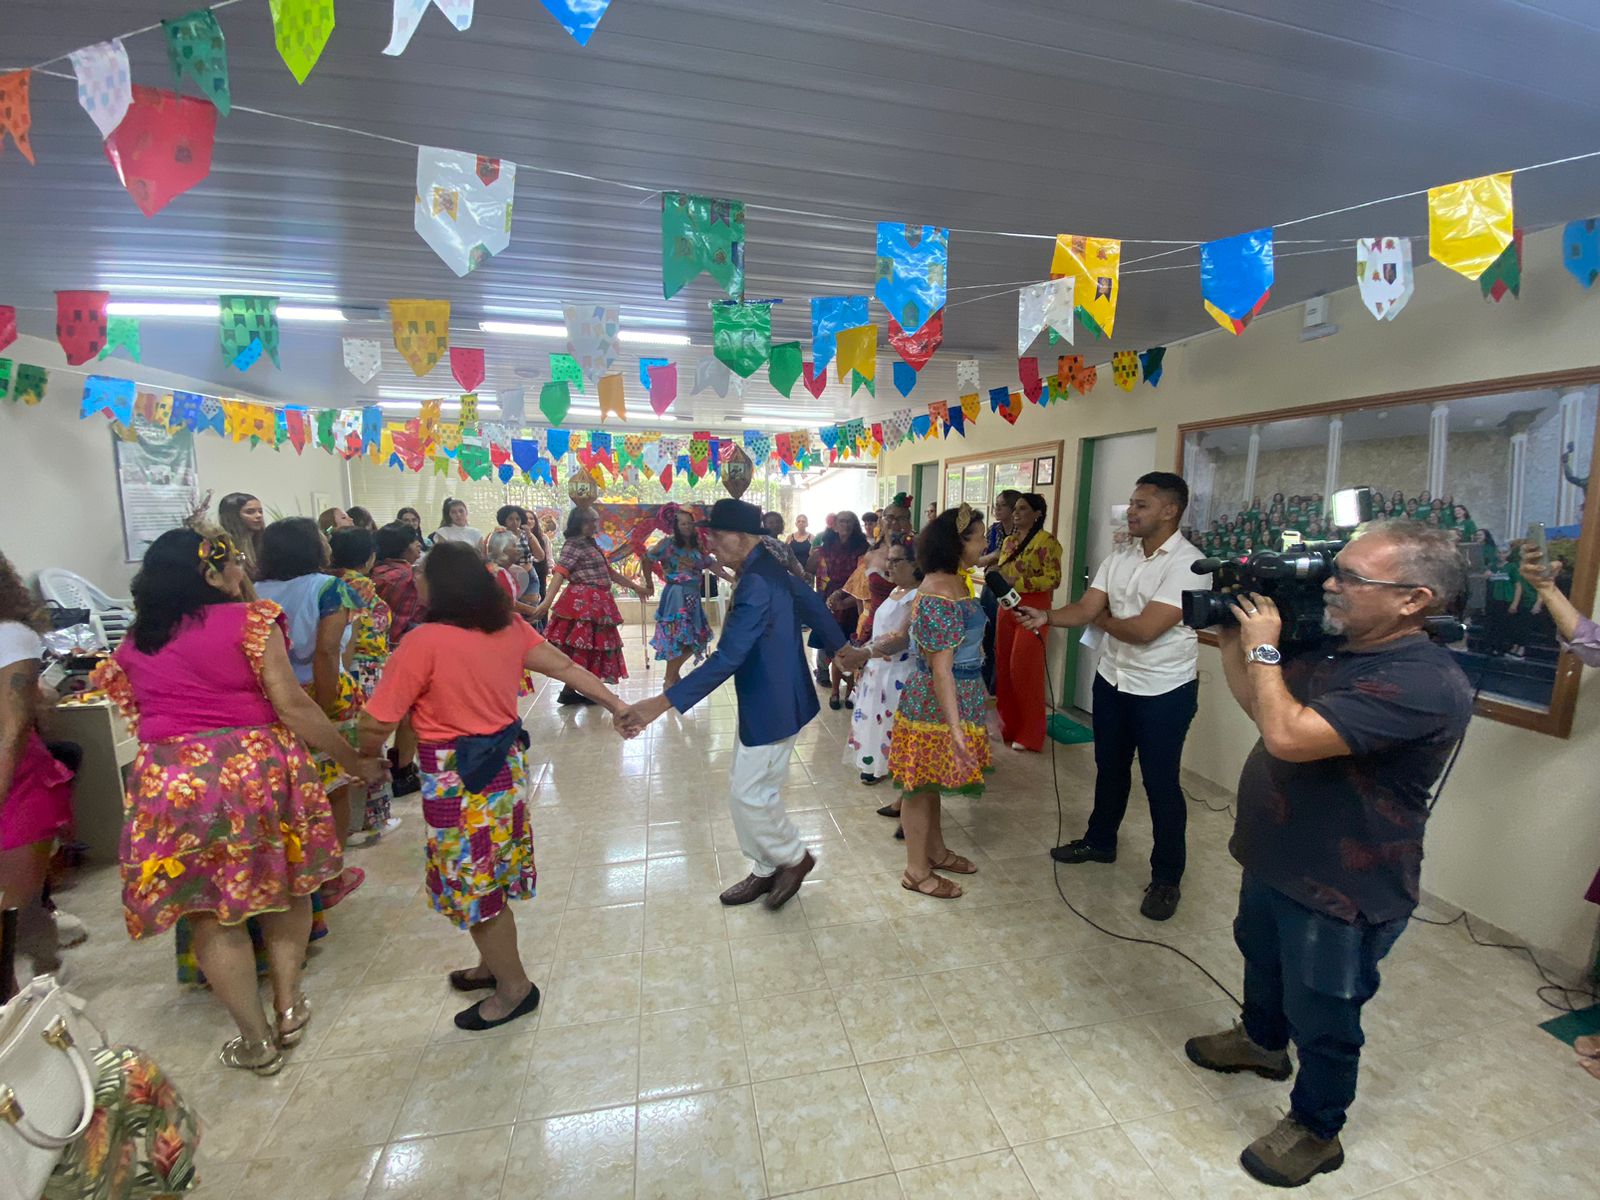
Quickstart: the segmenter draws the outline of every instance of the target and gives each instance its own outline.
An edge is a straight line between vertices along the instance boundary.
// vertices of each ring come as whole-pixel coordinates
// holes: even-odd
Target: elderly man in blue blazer
[[[631,736],[670,709],[686,712],[733,675],[738,703],[738,735],[731,772],[730,810],[741,848],[753,865],[750,876],[721,893],[724,905],[744,905],[764,896],[766,907],[776,910],[795,895],[815,862],[782,804],[781,788],[797,734],[821,709],[804,657],[802,625],[812,628],[813,643],[832,655],[847,645],[847,638],[816,592],[794,578],[763,542],[762,512],[756,506],[734,499],[718,500],[704,524],[718,561],[740,572],[717,646],[704,663],[662,694],[628,708],[616,717],[620,729]]]

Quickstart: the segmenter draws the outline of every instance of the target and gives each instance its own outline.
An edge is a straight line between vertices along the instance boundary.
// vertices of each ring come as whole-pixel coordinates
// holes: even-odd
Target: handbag
[[[105,1045],[105,1038],[85,1014],[83,1001],[65,990],[51,976],[40,976],[28,983],[0,1011],[0,1200],[37,1200],[67,1147],[84,1134],[95,1112],[96,1071],[90,1057]]]

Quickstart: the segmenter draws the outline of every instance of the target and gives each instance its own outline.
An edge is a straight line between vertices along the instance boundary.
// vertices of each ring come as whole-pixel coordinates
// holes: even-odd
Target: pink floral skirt
[[[275,725],[224,729],[142,744],[131,767],[120,856],[126,925],[133,939],[162,932],[184,915],[211,912],[222,924],[237,924],[258,913],[287,910],[293,898],[308,895],[341,871],[342,861],[329,804],[308,750],[286,727]]]
[[[70,826],[73,772],[52,756],[37,732],[30,730],[25,740],[6,801],[0,808],[0,850],[7,850],[51,840],[64,834]]]
[[[546,639],[578,664],[609,684],[627,677],[619,628],[622,618],[615,601],[606,589],[574,584],[565,588],[554,605],[545,633]]]

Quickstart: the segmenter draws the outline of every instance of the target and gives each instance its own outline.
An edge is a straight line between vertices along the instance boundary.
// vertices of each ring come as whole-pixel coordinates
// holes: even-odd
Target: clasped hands
[[[624,707],[613,715],[613,721],[619,733],[626,739],[632,739],[671,708],[671,703],[664,693]]]

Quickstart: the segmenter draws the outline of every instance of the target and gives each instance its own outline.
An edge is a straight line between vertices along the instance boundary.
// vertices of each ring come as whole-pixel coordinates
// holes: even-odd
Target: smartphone
[[[1526,540],[1526,545],[1536,549],[1541,556],[1546,556],[1548,550],[1545,524],[1536,522],[1529,525]]]

